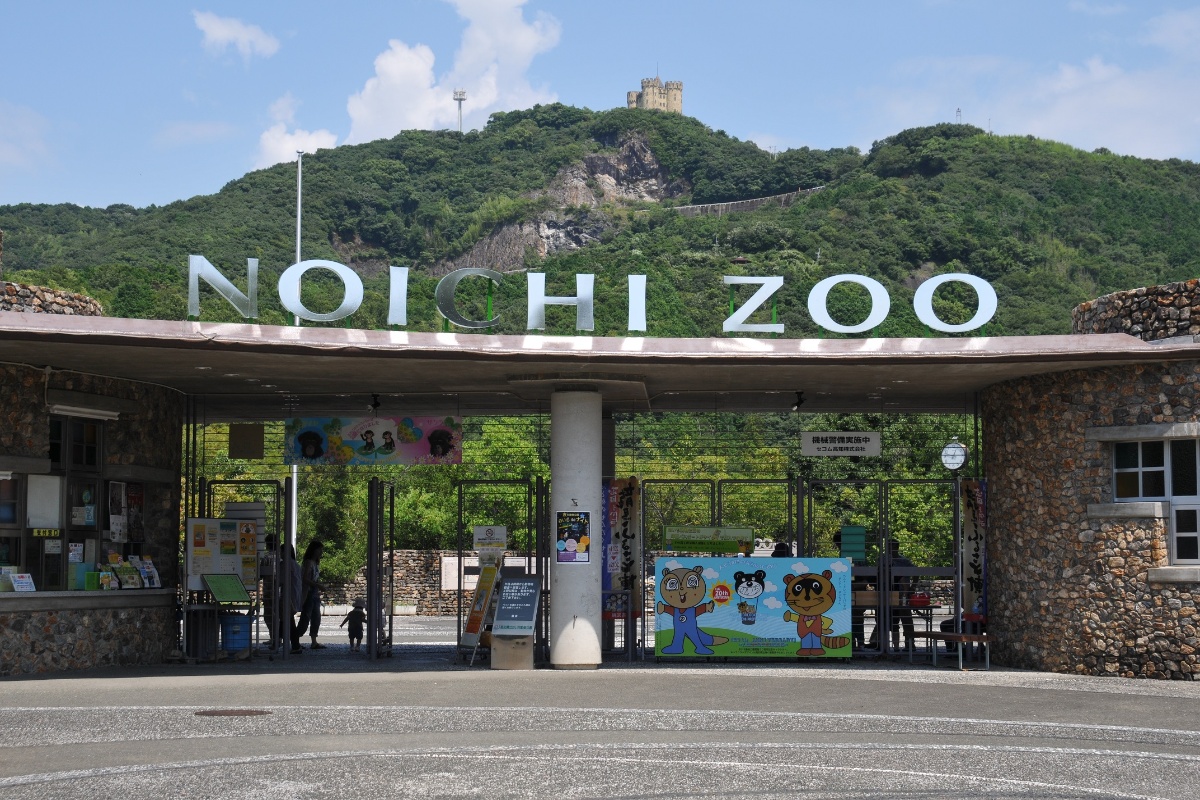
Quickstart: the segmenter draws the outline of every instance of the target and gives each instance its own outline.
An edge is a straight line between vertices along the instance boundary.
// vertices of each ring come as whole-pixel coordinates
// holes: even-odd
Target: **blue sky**
[[[184,3],[153,0],[105,3],[42,0],[5,3],[0,19],[0,203],[159,204],[215,191],[248,171],[295,157],[293,153],[393,136],[404,129],[457,127],[453,88],[465,88],[464,127],[481,128],[491,112],[556,101],[597,110],[620,106],[645,76],[684,81],[684,113],[764,148],[860,146],[907,128],[957,119],[1003,134],[1026,134],[1143,157],[1200,160],[1200,5],[1126,0],[892,0],[888,2],[746,2],[623,0],[390,0]]]

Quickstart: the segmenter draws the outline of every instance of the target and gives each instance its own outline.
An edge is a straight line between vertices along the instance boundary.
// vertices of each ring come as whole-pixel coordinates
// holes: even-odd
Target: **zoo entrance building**
[[[0,595],[0,675],[163,661],[176,645],[179,530],[189,504],[181,437],[197,421],[249,421],[346,413],[344,397],[396,392],[406,413],[517,414],[550,411],[553,508],[595,504],[604,467],[605,417],[612,411],[786,411],[797,389],[808,391],[813,411],[895,410],[979,414],[987,492],[988,629],[993,664],[1078,674],[1193,679],[1200,669],[1200,450],[1200,301],[1197,280],[1110,295],[1076,308],[1073,335],[918,339],[683,339],[470,335],[120,319],[98,316],[86,299],[13,284],[0,285],[0,564],[57,569],[63,585]],[[73,564],[87,559],[103,525],[85,510],[114,483],[139,490],[122,498],[140,514],[140,550],[158,564],[163,588],[129,592],[68,590]],[[599,665],[599,566],[565,575],[550,565],[552,665],[565,668]],[[60,508],[59,530],[37,515]]]

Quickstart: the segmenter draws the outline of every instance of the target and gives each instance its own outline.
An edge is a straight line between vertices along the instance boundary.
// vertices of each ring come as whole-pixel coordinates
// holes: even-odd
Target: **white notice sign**
[[[879,456],[881,452],[881,434],[877,432],[803,432],[802,437],[802,456]]]

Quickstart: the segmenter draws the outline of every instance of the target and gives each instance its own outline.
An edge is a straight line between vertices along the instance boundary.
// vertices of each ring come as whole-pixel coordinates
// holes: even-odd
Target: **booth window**
[[[1195,439],[1171,439],[1151,441],[1116,442],[1113,449],[1114,497],[1117,501],[1169,501],[1171,508],[1169,540],[1169,561],[1174,564],[1200,563],[1200,450]]]
[[[18,477],[0,478],[0,567],[7,566],[21,567],[22,517],[20,506],[20,485]]]

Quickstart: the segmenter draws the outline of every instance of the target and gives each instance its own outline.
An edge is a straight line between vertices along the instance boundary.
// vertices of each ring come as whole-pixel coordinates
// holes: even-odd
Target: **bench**
[[[987,633],[963,633],[936,631],[914,631],[908,639],[908,648],[910,664],[913,660],[914,648],[914,639],[919,638],[930,640],[933,665],[937,667],[937,643],[943,641],[947,643],[956,643],[960,645],[958,649],[959,669],[963,670],[963,644],[978,644],[983,647],[985,659],[984,670],[990,670],[990,648],[987,646],[990,640]]]

